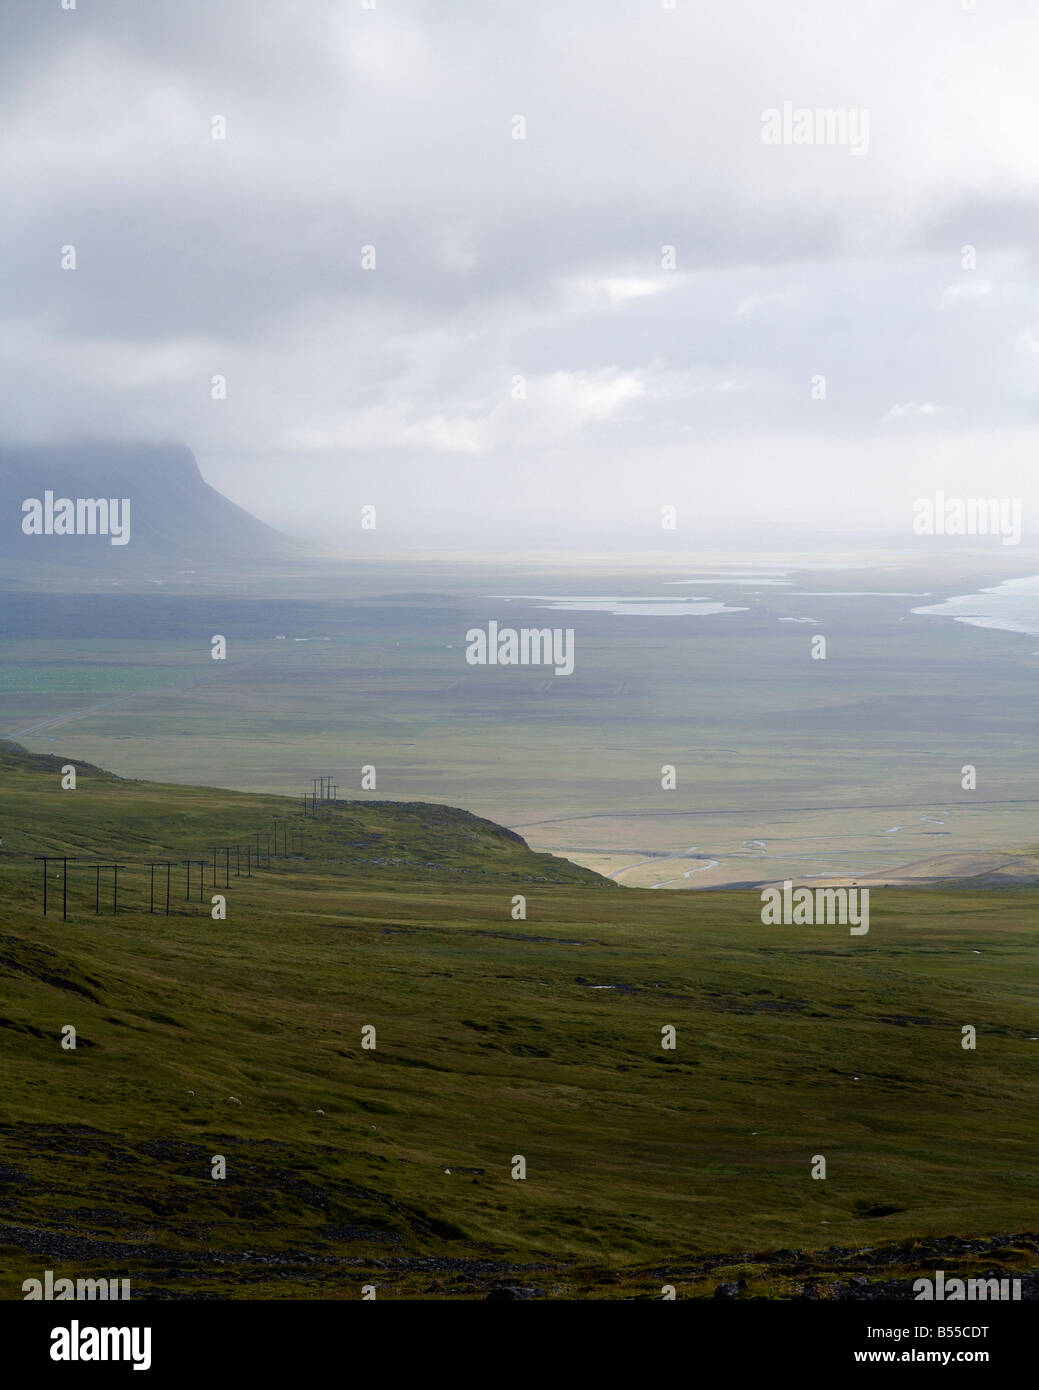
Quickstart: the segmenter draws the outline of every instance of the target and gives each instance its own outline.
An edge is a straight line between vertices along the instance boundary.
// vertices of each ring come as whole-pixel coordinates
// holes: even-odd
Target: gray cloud
[[[361,503],[380,503],[386,541],[537,534],[549,495],[564,539],[637,535],[663,502],[687,499],[715,525],[748,526],[760,515],[844,516],[852,477],[861,518],[883,526],[902,514],[905,490],[940,485],[1032,492],[1038,344],[1035,238],[1039,160],[1034,138],[1032,6],[1021,1],[963,11],[945,0],[783,4],[738,0],[719,6],[576,0],[435,4],[161,0],[147,5],[83,0],[76,11],[9,2],[0,15],[0,175],[9,194],[0,231],[0,412],[12,441],[84,434],[185,439],[209,479],[267,519],[352,539]],[[762,144],[762,110],[793,104],[869,110],[869,151]],[[77,270],[60,270],[60,247],[75,244]],[[227,376],[227,401],[209,398],[214,374]],[[811,400],[810,380],[826,376],[827,400]],[[215,115],[227,119],[227,140],[209,138]],[[364,244],[376,246],[377,269],[361,269]],[[977,247],[977,270],[962,269],[964,245]],[[511,139],[513,116],[525,117],[526,140]],[[675,246],[676,269],[662,269],[662,247]],[[526,399],[513,399],[516,374],[526,377]]]

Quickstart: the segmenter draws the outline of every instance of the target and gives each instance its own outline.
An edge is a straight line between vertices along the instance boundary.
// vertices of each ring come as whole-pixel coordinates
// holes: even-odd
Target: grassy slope
[[[531,1284],[549,1294],[657,1293],[663,1277],[694,1295],[743,1272],[764,1292],[789,1292],[804,1278],[750,1254],[872,1246],[934,1236],[980,1237],[1034,1230],[1039,1181],[1033,1159],[1039,1099],[1035,1006],[1036,889],[875,892],[870,935],[855,939],[837,929],[762,927],[757,893],[667,894],[611,888],[583,869],[528,852],[515,836],[449,808],[354,803],[307,827],[306,852],[231,885],[227,922],[212,922],[205,905],[180,901],[168,920],[138,910],[96,918],[82,870],[71,921],[39,917],[39,868],[21,856],[43,850],[130,860],[161,853],[178,858],[246,837],[294,809],[277,798],[121,781],[81,767],[77,792],[58,790],[59,759],[30,757],[0,749],[0,970],[0,1297],[20,1297],[20,1280],[43,1271],[130,1273],[137,1290],[228,1296],[356,1297],[369,1280],[386,1296],[473,1296],[497,1281]],[[799,1261],[815,1273],[862,1266],[833,1252]],[[934,1270],[933,1255],[899,1251],[893,1265]],[[961,1049],[961,1024],[978,1027],[978,1051]],[[813,1154],[827,1156],[827,1181],[809,1179]],[[227,1181],[211,1180],[211,1155],[227,1156]],[[62,1051],[59,1030],[72,1022],[80,1047]],[[677,1026],[677,1051],[661,1050],[660,1028]],[[510,917],[515,892],[528,896],[527,921]],[[363,1024],[377,1027],[376,1051],[360,1048]],[[527,1157],[527,1180],[511,1179],[512,1155]],[[126,877],[127,902],[146,879]]]

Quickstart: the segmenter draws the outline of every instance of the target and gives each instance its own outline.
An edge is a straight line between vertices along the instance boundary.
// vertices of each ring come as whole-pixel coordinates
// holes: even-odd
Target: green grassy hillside
[[[287,799],[120,780],[80,764],[77,790],[59,790],[60,758],[27,756],[8,744],[0,752],[0,1298],[20,1298],[22,1280],[43,1272],[130,1274],[136,1295],[356,1298],[368,1282],[384,1297],[482,1297],[499,1282],[553,1296],[658,1296],[663,1281],[690,1297],[743,1277],[750,1293],[787,1294],[864,1269],[870,1278],[934,1266],[935,1248],[957,1272],[994,1266],[989,1240],[1009,1236],[998,1259],[1009,1268],[1033,1265],[1039,1177],[1033,1159],[1039,1104],[1035,889],[875,892],[867,937],[833,928],[762,926],[758,893],[671,894],[618,888],[566,861],[531,853],[517,836],[455,809],[408,804],[345,804],[306,824],[303,850],[230,884],[225,922],[181,892],[169,917],[146,912],[147,872],[125,870],[124,911],[95,917],[91,860],[200,857],[300,816]],[[69,921],[40,915],[40,852],[77,855]],[[977,1050],[961,1048],[962,1025],[977,1027]],[[827,1179],[811,1180],[811,1161],[825,1155]],[[676,1050],[661,1048],[664,1026],[677,1028]],[[211,1177],[213,1155],[226,1158],[226,1180]],[[62,1027],[72,1024],[79,1046],[63,1050]],[[526,920],[512,917],[514,894],[526,897]],[[364,1026],[377,1030],[374,1051],[361,1047]],[[527,1177],[512,1178],[515,1155],[526,1158]]]
[[[320,816],[304,815],[300,800],[123,779],[75,759],[29,753],[12,743],[0,740],[0,822],[5,864],[12,872],[37,855],[68,855],[82,860],[79,888],[72,887],[73,904],[94,913],[93,864],[97,859],[127,861],[130,873],[124,881],[128,907],[148,907],[147,874],[140,866],[151,860],[210,859],[217,849],[220,885],[225,884],[225,848],[259,847],[265,859],[277,839],[279,871],[310,877],[316,869],[334,867],[338,875],[370,881],[396,880],[400,872],[507,882],[571,883],[614,889],[615,884],[590,870],[553,855],[532,853],[519,835],[462,809],[419,803],[369,801],[321,806]],[[281,853],[286,825],[303,833],[302,852]],[[61,790],[62,767],[76,767],[76,789]]]

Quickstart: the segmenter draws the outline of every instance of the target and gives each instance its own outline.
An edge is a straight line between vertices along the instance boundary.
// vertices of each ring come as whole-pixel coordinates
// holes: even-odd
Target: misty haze
[[[194,1346],[189,1306],[223,1300],[688,1300],[752,1333],[772,1305],[813,1304],[803,1335],[829,1326],[830,1304],[944,1301],[949,1279],[1005,1281],[1007,1302],[1039,1298],[1035,945],[1039,886],[1039,540],[1034,7],[1025,3],[805,4],[450,1],[56,3],[0,13],[0,166],[8,193],[0,240],[0,1064],[6,1193],[0,1218],[0,1302],[45,1301],[92,1278],[158,1304]],[[867,1345],[865,1315],[844,1335],[842,1356]]]

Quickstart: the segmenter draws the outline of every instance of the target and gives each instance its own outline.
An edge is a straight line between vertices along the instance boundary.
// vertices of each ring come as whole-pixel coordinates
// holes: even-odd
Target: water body
[[[945,617],[971,625],[1039,636],[1039,575],[1005,581],[995,587],[983,589],[977,593],[952,597],[940,604],[912,608],[912,614]]]
[[[676,586],[695,585],[699,586],[720,585],[737,585],[744,586],[744,581],[750,581],[761,587],[789,587],[793,581],[779,576],[789,572],[782,572],[740,573],[734,572],[726,576],[702,576],[681,580],[663,580],[663,584]]]
[[[722,613],[748,612],[746,607],[736,607],[698,597],[676,598],[667,597],[640,599],[617,597],[510,595],[493,595],[487,597],[510,601],[526,601],[541,609],[570,612],[599,612],[619,616],[664,616],[669,617],[706,616]]]
[[[680,877],[670,878],[651,885],[651,887],[655,889],[664,887],[671,883],[679,882],[683,879],[688,880],[694,874],[700,872],[705,872],[719,866],[720,860],[708,859],[703,863],[695,867],[684,872]]]
[[[814,598],[837,597],[879,597],[884,598],[927,597],[931,596],[931,591],[919,592],[881,591],[795,591],[789,597],[807,597]]]

